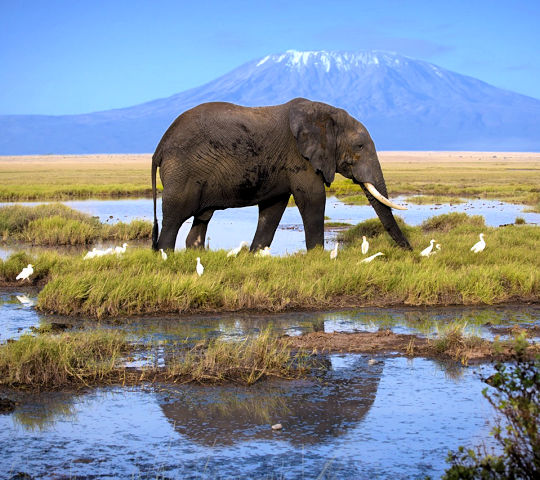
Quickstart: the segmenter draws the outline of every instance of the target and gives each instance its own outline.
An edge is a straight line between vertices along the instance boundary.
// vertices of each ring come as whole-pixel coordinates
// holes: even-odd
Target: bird
[[[28,264],[27,267],[23,268],[21,272],[17,275],[16,280],[20,280],[24,281],[25,280],[29,280],[29,278],[33,273],[34,272],[32,264]]]
[[[360,263],[368,263],[375,259],[376,257],[384,255],[384,253],[380,252],[378,252],[373,255],[362,260],[361,261]]]
[[[424,256],[426,257],[430,255],[433,249],[433,248],[435,241],[433,238],[431,241],[430,239],[430,245],[420,252],[420,256]]]
[[[165,251],[161,248],[160,251],[161,252],[161,256],[164,261],[167,260],[168,257]]]
[[[486,245],[486,243],[484,239],[484,233],[479,233],[480,241],[473,245],[470,250],[475,253],[477,253],[481,252],[485,249]]]
[[[243,248],[249,246],[248,242],[244,241],[242,241],[239,246],[231,250],[227,253],[227,257],[231,257],[232,256],[236,257]]]
[[[115,247],[114,252],[117,254],[121,254],[125,253],[126,249],[128,245],[127,243],[123,243],[122,247],[117,246]]]
[[[439,252],[441,250],[441,246],[440,244],[436,244],[435,247],[436,250],[432,251],[430,254],[430,256],[435,254]]]
[[[96,258],[94,257],[98,256],[98,251],[95,247],[91,250],[93,251],[88,251],[84,257],[83,258],[84,260],[89,259]]]
[[[263,249],[258,250],[255,256],[262,257],[272,256],[271,255],[270,246],[269,248],[268,246]]]
[[[29,298],[28,296],[24,295],[17,295],[16,297],[20,303],[27,307],[31,307],[35,305],[35,301]]]
[[[336,259],[338,254],[339,243],[337,241],[336,243],[333,250],[330,253],[330,259]]]
[[[196,258],[197,262],[196,269],[196,274],[197,272],[198,276],[202,276],[202,275],[204,272],[204,267],[200,262],[200,257],[198,257]]]
[[[367,254],[369,249],[369,243],[366,238],[366,236],[362,236],[363,240],[361,246],[361,251],[363,255]]]

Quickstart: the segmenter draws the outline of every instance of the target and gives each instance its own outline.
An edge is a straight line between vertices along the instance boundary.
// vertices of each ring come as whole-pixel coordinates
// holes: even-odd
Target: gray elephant
[[[329,187],[337,172],[359,184],[387,231],[400,247],[411,249],[409,243],[397,225],[390,208],[403,208],[387,200],[387,190],[373,141],[364,126],[345,111],[323,103],[298,98],[281,105],[253,108],[219,102],[205,103],[185,112],[176,119],[163,136],[152,158],[152,183],[154,206],[153,248],[174,249],[178,230],[187,219],[194,216],[193,224],[186,241],[186,247],[204,247],[207,226],[215,210],[255,205],[259,207],[258,225],[250,250],[254,251],[270,245],[289,199],[292,194],[303,220],[307,250],[324,243],[325,184]],[[163,187],[163,226],[158,240],[158,226],[156,214],[156,171],[159,166]]]

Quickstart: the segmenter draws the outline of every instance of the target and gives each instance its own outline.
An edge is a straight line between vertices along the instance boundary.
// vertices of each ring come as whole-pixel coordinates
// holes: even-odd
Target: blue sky
[[[32,1],[0,0],[0,114],[55,114],[80,113],[128,106],[166,96],[203,84],[250,60],[289,49],[306,50],[341,50],[352,51],[366,49],[388,50],[431,62],[451,70],[478,78],[496,86],[540,98],[540,0],[490,1],[475,0],[381,1],[310,0],[306,1],[226,1],[113,0],[107,1]]]

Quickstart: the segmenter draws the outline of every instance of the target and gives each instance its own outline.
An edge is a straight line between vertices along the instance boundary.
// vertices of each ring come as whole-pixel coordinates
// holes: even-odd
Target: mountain
[[[77,115],[50,116],[38,115],[0,115],[0,154],[95,153],[128,153],[153,152],[162,135],[176,117],[189,108],[208,101],[226,101],[249,106],[273,105],[283,103],[295,97],[303,97],[328,103],[345,109],[368,128],[378,148],[382,150],[473,150],[496,151],[540,151],[540,100],[497,88],[476,79],[446,70],[433,64],[386,52],[368,51],[352,53],[319,51],[304,52],[292,51],[272,55],[247,63],[207,84],[164,98],[127,108]]]

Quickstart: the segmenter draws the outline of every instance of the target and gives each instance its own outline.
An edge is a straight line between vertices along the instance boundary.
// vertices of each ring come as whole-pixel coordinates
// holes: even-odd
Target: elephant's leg
[[[324,219],[326,196],[324,186],[322,182],[313,182],[308,188],[302,187],[293,189],[293,196],[302,217],[305,233],[306,247],[308,250],[318,246],[324,246]]]
[[[195,214],[199,207],[198,203],[200,196],[200,187],[188,187],[183,190],[181,195],[175,194],[164,194],[162,207],[163,215],[162,229],[159,236],[158,244],[158,248],[174,250],[178,232],[182,224],[189,218]]]
[[[281,219],[290,197],[289,193],[281,196],[259,204],[259,216],[257,228],[250,250],[251,251],[255,251],[270,246],[275,234],[278,225]]]
[[[215,210],[209,210],[194,217],[193,223],[189,233],[186,239],[186,248],[204,248],[206,235],[208,224]]]

